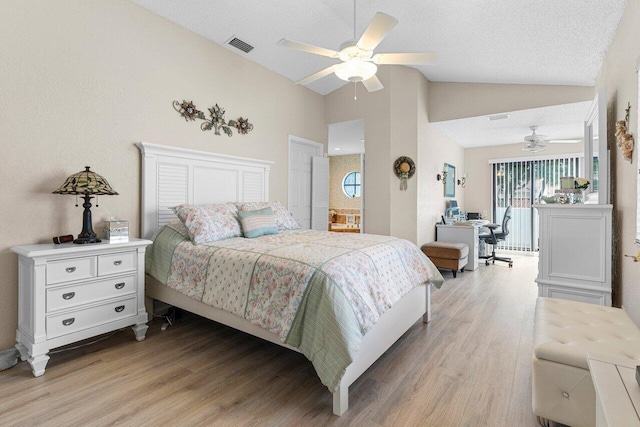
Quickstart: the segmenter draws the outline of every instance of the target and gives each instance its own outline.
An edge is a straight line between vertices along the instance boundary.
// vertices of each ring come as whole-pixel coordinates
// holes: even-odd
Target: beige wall
[[[499,113],[592,100],[594,94],[593,87],[569,86],[519,85],[500,84],[431,82],[429,99],[430,117],[431,122],[481,116]]]
[[[464,154],[467,177],[467,182],[465,186],[465,204],[461,205],[465,211],[487,213],[491,220],[492,206],[491,185],[492,187],[491,167],[488,161],[492,159],[541,158],[548,156],[567,154],[583,154],[583,143],[578,144],[549,144],[545,151],[535,154],[528,153],[522,151],[522,144],[511,144],[498,146],[484,147],[466,149]]]
[[[360,154],[351,155],[333,156],[329,157],[330,161],[330,171],[329,204],[330,209],[360,209],[361,205],[361,197],[355,198],[347,197],[343,190],[342,185],[343,180],[346,174],[353,171],[360,172]]]
[[[640,325],[640,265],[622,255],[636,255],[637,249],[634,243],[636,232],[636,182],[638,171],[638,144],[640,132],[638,128],[638,76],[635,67],[640,54],[640,1],[630,0],[619,25],[616,35],[608,52],[596,82],[596,89],[606,88],[608,103],[608,144],[611,150],[612,182],[612,198],[614,206],[614,236],[613,240],[614,264],[614,284],[618,289],[617,303],[624,306],[636,323]],[[624,160],[615,142],[615,121],[624,119],[625,110],[629,101],[632,106],[630,117],[630,129],[636,140],[633,163]]]
[[[418,202],[417,209],[418,244],[421,245],[425,243],[435,241],[435,223],[439,221],[441,216],[444,212],[448,198],[444,198],[444,190],[442,182],[436,180],[436,175],[443,170],[444,162],[456,166],[456,175],[466,171],[466,160],[464,155],[465,149],[429,123],[430,117],[429,102],[432,84],[425,79],[419,79],[418,110],[418,158],[420,166],[417,173]],[[455,185],[455,198],[463,208],[466,202],[466,192],[462,187]]]
[[[435,240],[435,223],[444,210],[446,203],[441,182],[436,181],[436,175],[445,162],[464,170],[464,149],[429,124],[429,82],[415,69],[399,66],[381,66],[378,75],[386,90],[370,93],[359,91],[357,101],[353,101],[353,88],[350,84],[325,96],[325,118],[327,124],[364,118],[365,128],[365,145],[366,149],[364,199],[365,203],[364,228],[367,233],[387,234],[408,239],[420,245]],[[413,159],[417,167],[416,175],[408,181],[408,190],[400,191],[400,182],[393,172],[393,163],[398,156],[407,156]],[[463,200],[464,194],[457,193],[456,198]]]
[[[120,195],[100,198],[100,206],[93,209],[95,225],[104,218],[116,215],[130,220],[131,235],[139,236],[140,172],[140,154],[134,143],[142,140],[154,143],[263,159],[274,161],[270,184],[272,200],[287,201],[287,137],[292,134],[327,144],[323,97],[147,11],[125,0],[68,0],[56,2],[5,0],[0,3],[0,26],[7,36],[0,39],[0,95],[1,101],[0,140],[2,158],[0,196],[0,234],[0,350],[13,345],[17,320],[17,256],[8,249],[15,245],[49,241],[55,235],[77,233],[81,230],[81,208],[74,208],[74,197],[50,194],[70,174],[80,171],[86,165],[106,177]],[[172,100],[192,100],[202,110],[216,103],[226,108],[228,118],[247,116],[256,128],[249,135],[216,136],[211,132],[202,132],[196,122],[187,123],[172,109]]]

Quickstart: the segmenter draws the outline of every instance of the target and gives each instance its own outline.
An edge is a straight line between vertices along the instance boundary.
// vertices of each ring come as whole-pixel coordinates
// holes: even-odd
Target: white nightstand
[[[105,240],[101,243],[80,245],[71,243],[63,244],[44,244],[17,246],[10,249],[19,255],[19,296],[18,329],[16,333],[17,348],[23,361],[28,360],[36,377],[42,375],[49,359],[48,352],[54,348],[132,325],[137,341],[145,340],[147,316],[144,303],[144,260],[146,248],[152,241],[132,238],[128,242],[114,243]]]

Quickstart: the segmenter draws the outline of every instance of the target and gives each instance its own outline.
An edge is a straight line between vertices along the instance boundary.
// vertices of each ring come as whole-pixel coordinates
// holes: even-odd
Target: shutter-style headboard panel
[[[225,155],[140,142],[137,145],[142,154],[142,237],[151,238],[158,229],[175,217],[170,208],[180,204],[201,204],[239,201],[242,202],[269,201],[269,179],[270,167],[273,162]]]

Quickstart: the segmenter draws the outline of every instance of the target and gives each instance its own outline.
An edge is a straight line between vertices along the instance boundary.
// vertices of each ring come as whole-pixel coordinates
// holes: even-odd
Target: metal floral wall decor
[[[231,137],[233,133],[232,128],[235,128],[239,134],[245,135],[253,129],[253,124],[249,123],[248,118],[239,117],[239,119],[226,121],[224,117],[226,112],[224,108],[219,107],[217,103],[213,106],[208,108],[210,119],[207,119],[204,112],[198,110],[192,101],[187,101],[183,100],[183,102],[173,101],[173,108],[187,121],[194,121],[197,119],[205,121],[200,126],[202,131],[208,131],[213,129],[215,135],[221,135],[220,130],[222,130],[227,136]]]

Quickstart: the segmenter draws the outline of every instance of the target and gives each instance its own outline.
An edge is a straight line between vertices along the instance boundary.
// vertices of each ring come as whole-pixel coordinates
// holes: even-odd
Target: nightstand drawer
[[[130,298],[92,307],[68,312],[64,314],[53,315],[47,316],[46,323],[47,339],[53,338],[72,333],[81,330],[118,320],[124,318],[133,316],[137,313],[136,300],[136,296]]]
[[[96,268],[95,257],[82,257],[65,260],[55,261],[47,263],[46,278],[47,285],[72,281],[94,277],[96,276]]]
[[[135,275],[123,277],[115,278],[70,286],[58,287],[52,287],[47,290],[47,312],[55,311],[105,299],[111,298],[133,293],[136,291],[135,282]]]
[[[132,271],[136,270],[136,252],[124,252],[115,254],[101,255],[98,256],[98,275],[102,276],[110,274]]]

